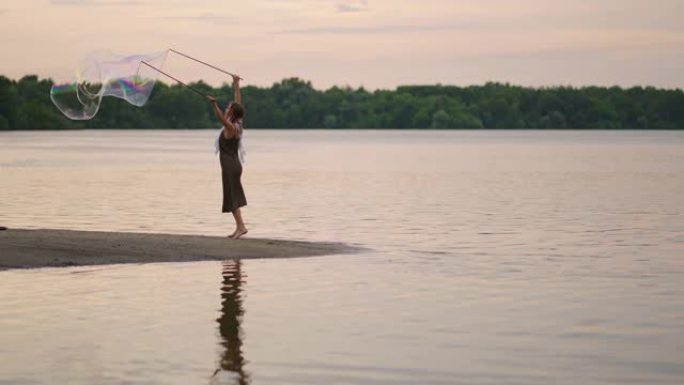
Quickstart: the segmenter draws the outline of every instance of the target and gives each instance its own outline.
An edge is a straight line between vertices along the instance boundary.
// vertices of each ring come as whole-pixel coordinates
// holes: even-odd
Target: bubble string
[[[184,86],[198,94],[206,98],[208,96],[195,88],[185,83],[174,77],[144,61],[141,61],[141,64],[143,64],[166,76]]]
[[[192,57],[188,55],[178,51],[174,49],[169,49],[168,51],[175,53],[189,59],[205,65],[216,70],[229,75],[232,76],[236,77],[240,80],[243,80],[243,78],[239,76],[224,70],[220,68],[213,65]]]

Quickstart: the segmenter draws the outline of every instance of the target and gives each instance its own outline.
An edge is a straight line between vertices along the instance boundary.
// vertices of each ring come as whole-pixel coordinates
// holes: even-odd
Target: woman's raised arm
[[[229,119],[227,119],[218,106],[216,99],[212,96],[207,96],[207,98],[212,107],[212,109],[216,117],[221,123],[224,127],[223,134],[226,139],[229,139],[237,135],[237,130],[233,123],[231,123]]]
[[[238,103],[242,104],[241,98],[240,85],[239,86],[240,77],[233,75],[233,81],[232,85],[234,94],[234,101]]]

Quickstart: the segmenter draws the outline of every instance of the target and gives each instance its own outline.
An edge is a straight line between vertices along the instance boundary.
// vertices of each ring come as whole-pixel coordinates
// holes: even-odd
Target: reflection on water
[[[249,375],[244,371],[245,359],[243,355],[242,331],[241,324],[244,312],[241,294],[244,280],[241,267],[241,260],[229,260],[222,263],[222,275],[223,279],[221,290],[221,314],[217,321],[219,325],[219,332],[221,339],[221,345],[224,349],[219,359],[219,366],[213,374],[212,378],[223,378],[221,371],[229,372],[236,381],[230,383],[243,385],[249,383]]]
[[[294,259],[109,266],[0,272],[0,384],[146,385],[227,384],[435,384],[681,384],[684,377],[684,230],[684,132],[504,131],[251,131],[248,138],[249,161],[244,176],[250,203],[245,212],[252,236],[350,242],[375,250],[363,254]],[[214,131],[96,131],[0,133],[0,225],[15,227],[224,235],[233,230],[231,217],[220,216],[220,171],[212,149]]]

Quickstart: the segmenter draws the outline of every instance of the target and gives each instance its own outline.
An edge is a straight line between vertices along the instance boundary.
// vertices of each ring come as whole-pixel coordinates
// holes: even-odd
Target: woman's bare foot
[[[227,236],[227,237],[232,239],[232,238],[236,237],[235,236],[238,232],[237,228],[233,233]]]
[[[246,229],[242,229],[236,230],[235,234],[230,238],[234,239],[238,239],[244,235],[247,234],[248,230],[245,228]]]

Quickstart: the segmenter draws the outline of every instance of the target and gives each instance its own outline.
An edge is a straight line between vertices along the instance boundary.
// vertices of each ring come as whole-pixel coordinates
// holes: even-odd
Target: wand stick
[[[152,65],[144,61],[141,61],[141,64],[143,64],[168,77],[174,80],[180,84],[188,88],[206,99],[207,95],[193,87],[183,82]]]
[[[239,78],[237,79],[243,80],[243,78],[239,77],[239,76],[212,65],[203,61],[200,60],[192,57],[186,54],[180,52],[173,49],[168,50],[182,56],[200,63],[210,67],[218,71],[222,72],[231,76],[235,76]]]

